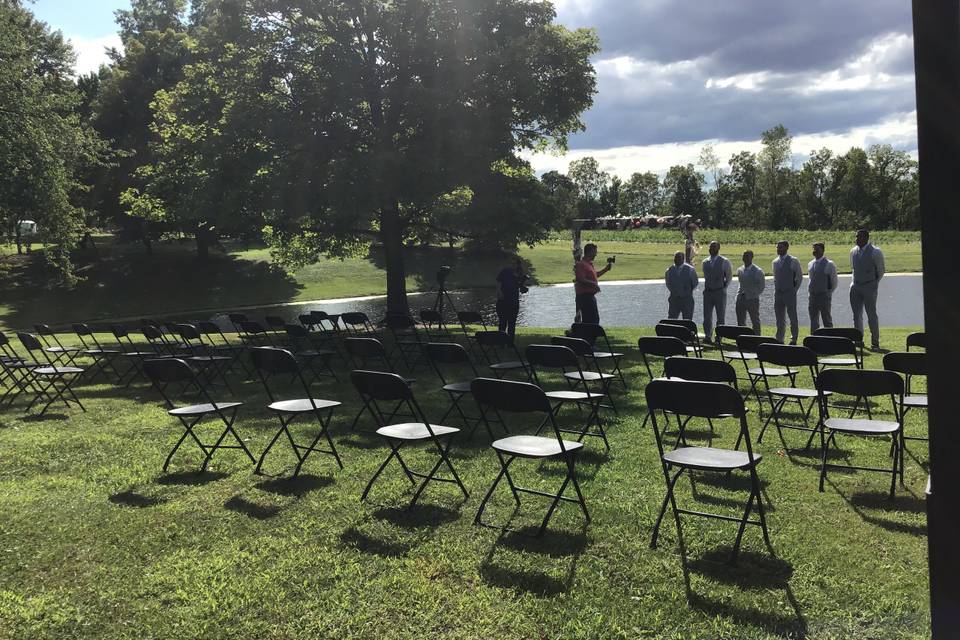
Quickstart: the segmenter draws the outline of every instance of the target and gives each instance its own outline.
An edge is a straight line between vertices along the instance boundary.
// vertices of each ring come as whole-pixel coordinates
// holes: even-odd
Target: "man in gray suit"
[[[683,319],[692,320],[694,305],[693,291],[698,287],[699,278],[694,267],[685,262],[684,252],[677,251],[674,257],[674,265],[668,268],[665,274],[665,282],[670,294],[669,298],[668,319],[677,319],[682,313]]]
[[[741,326],[745,325],[748,314],[755,335],[761,335],[761,329],[759,309],[760,305],[760,297],[765,287],[765,277],[763,272],[753,261],[755,253],[751,250],[746,250],[742,255],[743,265],[737,269],[737,276],[739,283],[739,288],[735,304],[735,308],[737,319],[737,324]]]
[[[869,231],[864,228],[857,231],[856,244],[849,253],[853,275],[850,291],[850,301],[853,313],[855,327],[863,332],[863,311],[866,309],[871,336],[871,349],[875,351],[880,350],[879,330],[879,321],[876,307],[878,294],[878,285],[885,272],[884,256],[880,250],[869,241]]]
[[[716,320],[718,325],[725,324],[725,317],[727,288],[732,278],[732,267],[730,261],[719,253],[721,243],[714,241],[709,244],[709,257],[702,262],[704,280],[703,303],[703,325],[706,342],[713,342],[714,310],[716,311]]]
[[[812,249],[814,259],[808,263],[808,308],[811,325],[811,333],[815,332],[820,326],[821,318],[824,327],[832,327],[832,295],[838,284],[836,264],[825,256],[825,245],[821,243],[814,243]]]
[[[799,327],[797,309],[797,293],[802,285],[803,275],[799,260],[788,253],[789,245],[788,241],[780,241],[777,246],[778,257],[773,262],[773,268],[775,295],[774,306],[776,321],[776,339],[782,342],[785,338],[786,328],[786,316],[789,315],[791,328],[791,345],[796,345],[799,335]]]

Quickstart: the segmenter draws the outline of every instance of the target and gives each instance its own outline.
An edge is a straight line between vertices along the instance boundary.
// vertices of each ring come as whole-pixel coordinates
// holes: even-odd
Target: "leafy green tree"
[[[705,213],[706,200],[703,191],[704,177],[690,164],[672,166],[667,172],[663,180],[663,188],[670,215],[689,215],[695,218],[702,218]]]
[[[760,170],[756,155],[746,150],[731,157],[729,162],[730,170],[728,186],[730,193],[726,200],[729,204],[730,216],[734,225],[739,226],[758,228],[766,228],[762,214],[762,196],[760,182]]]
[[[72,78],[74,54],[59,32],[52,32],[15,0],[0,0],[0,149],[0,217],[3,233],[14,237],[20,250],[19,220],[30,219],[38,223],[42,241],[49,243],[45,255],[63,280],[70,281],[74,278],[69,250],[75,245],[83,224],[83,211],[75,204],[84,187],[76,178],[86,167],[103,161],[104,147],[93,131],[85,127],[80,116],[81,95]]]
[[[625,216],[645,216],[654,214],[661,205],[662,195],[659,177],[654,172],[645,172],[643,173],[633,173],[623,186],[621,190],[618,206],[618,214]]]
[[[599,200],[600,210],[602,216],[613,216],[617,215],[617,208],[621,195],[623,183],[619,176],[613,175],[601,188],[598,200]]]
[[[804,214],[804,227],[815,229],[822,229],[829,228],[831,224],[828,201],[830,182],[830,168],[833,155],[829,149],[823,148],[812,153],[801,169],[797,176],[799,205]]]
[[[579,116],[591,103],[596,81],[590,58],[597,50],[596,34],[589,30],[570,31],[553,23],[555,14],[551,4],[529,0],[314,0],[307,2],[268,0],[242,4],[210,0],[195,10],[193,60],[174,89],[158,92],[154,104],[159,141],[153,150],[156,160],[141,172],[146,185],[139,198],[158,198],[165,218],[181,226],[242,228],[262,214],[268,237],[279,257],[289,263],[310,261],[322,254],[343,255],[376,240],[382,245],[387,272],[388,308],[393,312],[407,311],[403,243],[435,220],[437,200],[464,187],[482,195],[487,181],[512,181],[511,189],[540,188],[533,177],[496,176],[498,163],[516,167],[515,152],[552,144],[563,149],[568,135],[583,128]],[[464,233],[472,223],[469,206],[453,231]]]
[[[774,229],[779,229],[789,225],[791,221],[788,192],[792,179],[792,170],[786,165],[790,162],[792,137],[781,123],[761,134],[762,151],[757,156],[760,169],[761,182],[765,199],[767,224]]]
[[[578,204],[578,218],[595,218],[603,214],[600,198],[601,192],[610,179],[609,174],[600,170],[599,163],[595,158],[589,156],[570,162],[568,169],[568,176],[577,187],[579,199]]]
[[[912,160],[906,152],[896,150],[887,144],[875,144],[867,149],[867,159],[871,167],[870,196],[873,206],[872,226],[879,228],[900,228],[905,225],[911,208],[915,205],[912,187],[912,177],[916,170],[916,162]]]
[[[541,177],[541,181],[555,211],[557,215],[557,227],[569,228],[573,219],[577,218],[578,206],[578,191],[576,185],[568,176],[557,171],[553,170],[544,173]]]

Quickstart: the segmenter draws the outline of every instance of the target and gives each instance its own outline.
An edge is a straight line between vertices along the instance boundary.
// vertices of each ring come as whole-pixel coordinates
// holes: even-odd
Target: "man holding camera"
[[[514,266],[507,266],[502,269],[497,276],[496,281],[497,298],[496,307],[499,331],[507,333],[512,342],[515,336],[516,325],[519,312],[520,294],[527,292],[526,279],[521,261],[518,257]]]
[[[589,324],[600,324],[599,313],[595,295],[600,292],[598,278],[610,271],[615,261],[615,257],[608,258],[606,267],[598,271],[594,268],[593,262],[596,257],[598,249],[596,244],[588,243],[584,248],[583,256],[574,266],[575,280],[576,306],[581,315],[581,322]]]

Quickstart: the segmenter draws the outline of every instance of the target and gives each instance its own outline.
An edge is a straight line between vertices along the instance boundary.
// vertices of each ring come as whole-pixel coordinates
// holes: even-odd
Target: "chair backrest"
[[[678,378],[689,381],[714,382],[736,385],[737,381],[737,374],[733,366],[727,361],[702,358],[676,356],[667,358],[664,364],[664,376],[670,378]]]
[[[246,314],[240,313],[229,313],[228,316],[229,321],[233,324],[237,326],[241,323],[249,320]]]
[[[350,356],[358,358],[386,358],[386,352],[382,343],[377,338],[345,338],[343,342],[345,349]]]
[[[310,333],[308,329],[301,324],[285,324],[283,328],[284,328],[288,336],[294,339],[310,339]]]
[[[697,325],[693,320],[679,319],[661,319],[657,324],[673,325],[685,327],[695,335],[697,335],[699,329]]]
[[[401,330],[414,329],[417,324],[414,318],[411,316],[403,314],[390,314],[385,317],[384,323],[390,330]]]
[[[123,338],[129,338],[129,331],[126,326],[120,325],[111,325],[111,331],[114,336],[118,341]]]
[[[450,364],[470,363],[471,361],[468,353],[464,347],[457,343],[440,343],[432,342],[425,345],[425,350],[431,361],[439,363]]]
[[[478,403],[496,410],[514,413],[528,413],[533,412],[552,413],[550,403],[544,391],[539,387],[531,383],[488,378],[477,378],[471,382],[471,392]]]
[[[24,332],[18,332],[17,335],[22,345],[28,352],[39,351],[43,352],[43,346],[36,336],[32,334]]]
[[[148,359],[143,362],[144,370],[147,375],[154,383],[163,384],[189,381],[194,379],[194,372],[184,360],[175,358],[160,358],[156,359]]]
[[[899,374],[893,371],[881,370],[871,370],[847,368],[830,368],[820,372],[817,381],[817,385],[819,389],[845,395],[858,397],[881,396],[888,395],[893,396],[902,395],[904,390],[904,380]]]
[[[589,357],[593,355],[593,348],[587,340],[578,337],[554,336],[551,339],[551,345],[567,347],[574,352],[577,356],[584,357]]]
[[[421,321],[425,324],[443,324],[443,317],[437,310],[424,308],[426,309],[421,309],[419,313]]]
[[[483,317],[480,312],[471,310],[457,312],[457,316],[458,322],[464,325],[473,324],[485,325]]]
[[[656,336],[665,337],[673,337],[679,339],[687,344],[692,344],[696,339],[695,334],[686,327],[673,324],[658,324],[655,328]]]
[[[255,347],[250,349],[251,358],[255,369],[272,375],[277,374],[296,374],[300,372],[300,367],[296,359],[291,352],[285,349],[270,347]]]
[[[200,340],[201,335],[198,329],[193,325],[184,323],[176,325],[177,334],[185,341]]]
[[[362,312],[346,312],[340,315],[340,319],[346,326],[368,326],[370,322],[366,313]]]
[[[75,333],[79,336],[89,336],[93,333],[89,326],[84,323],[73,323],[72,327]]]
[[[205,335],[222,335],[222,331],[217,324],[211,321],[197,321],[194,325],[199,332]]]
[[[567,346],[555,344],[548,345],[538,344],[528,345],[525,351],[526,360],[534,367],[534,375],[536,375],[536,367],[546,368],[565,369],[572,368],[579,369],[579,361],[576,353]]]
[[[34,328],[37,336],[52,336],[56,334],[49,325],[45,324],[36,324]]]
[[[822,327],[814,331],[813,336],[838,337],[845,338],[851,340],[857,345],[863,344],[863,335],[862,331],[853,327]]]
[[[754,334],[753,328],[745,326],[721,324],[716,326],[715,331],[717,339],[735,341],[739,335],[750,335]]]
[[[413,396],[412,391],[406,381],[400,376],[393,373],[364,370],[353,370],[351,374],[351,380],[354,386],[362,397],[380,401],[403,401],[412,400]]]
[[[638,339],[638,348],[642,355],[649,355],[661,357],[682,356],[686,356],[686,346],[683,341],[675,337],[657,336],[643,336]]]
[[[141,330],[142,333],[147,340],[151,342],[158,341],[163,341],[163,337],[162,333],[159,328],[151,325],[142,325]]]
[[[285,319],[279,316],[269,315],[264,317],[266,325],[275,329],[283,329],[287,323]]]
[[[925,352],[892,352],[884,355],[883,360],[883,365],[884,369],[909,376],[927,376],[927,361]]]
[[[925,332],[914,332],[907,335],[906,340],[906,346],[908,352],[912,346],[914,347],[926,349],[927,343]]]
[[[809,367],[816,368],[818,364],[817,354],[807,346],[778,344],[777,343],[758,344],[756,351],[761,367],[766,363],[784,367]]]
[[[607,337],[602,325],[589,323],[572,323],[570,331],[570,336],[586,340],[592,344],[600,337]]]
[[[818,356],[852,355],[856,357],[858,352],[857,347],[855,342],[849,338],[837,336],[811,335],[804,338],[803,345],[814,352]]]
[[[259,335],[267,333],[265,329],[259,322],[254,321],[244,320],[239,323],[240,329],[245,333],[253,335]]]
[[[475,338],[478,344],[489,347],[498,348],[506,347],[510,345],[510,339],[507,334],[499,331],[480,331],[475,334]]]
[[[765,344],[783,344],[772,336],[763,336],[748,334],[737,335],[736,341],[737,347],[743,354],[744,352],[751,353],[756,352],[759,346]]]
[[[692,416],[708,418],[716,418],[726,415],[737,417],[742,417],[746,415],[745,405],[740,392],[727,384],[715,382],[667,380],[652,380],[646,387],[645,393],[648,409],[652,412],[661,410],[684,416]]]

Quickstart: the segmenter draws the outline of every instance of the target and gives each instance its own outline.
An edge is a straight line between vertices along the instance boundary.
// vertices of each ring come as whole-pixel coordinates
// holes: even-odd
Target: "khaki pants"
[[[761,330],[760,316],[759,309],[759,299],[748,300],[742,295],[738,295],[736,299],[735,308],[737,319],[737,324],[741,326],[745,326],[747,317],[749,315],[751,325],[755,334],[760,336]]]

